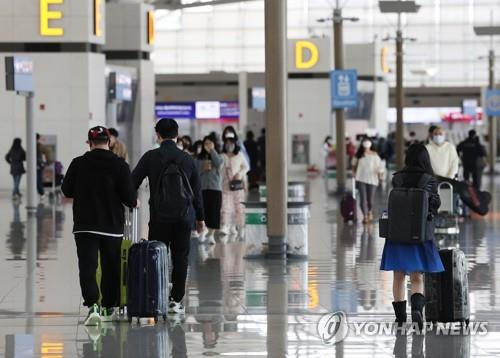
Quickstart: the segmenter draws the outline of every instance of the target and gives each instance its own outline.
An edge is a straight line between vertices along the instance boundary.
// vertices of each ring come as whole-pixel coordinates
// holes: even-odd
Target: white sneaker
[[[200,233],[199,235],[198,232],[194,230],[194,231],[191,232],[191,237],[194,238],[198,238],[200,237]]]
[[[98,305],[94,304],[93,306],[89,308],[89,312],[87,317],[84,322],[85,327],[86,326],[95,326],[99,325],[101,321],[100,310]]]
[[[168,313],[173,314],[177,314],[184,315],[185,313],[185,307],[179,302],[175,302],[174,300],[170,299],[169,308]]]
[[[229,233],[232,235],[234,235],[238,234],[238,230],[237,230],[236,226],[231,226],[230,231],[229,229]]]
[[[101,310],[100,314],[101,318],[101,322],[115,322],[120,320],[119,313],[118,315],[118,310],[113,308],[106,308],[102,307]]]
[[[205,234],[203,234],[199,236],[198,239],[199,243],[202,244],[206,241],[207,238]]]
[[[213,234],[206,237],[206,239],[208,244],[211,245],[215,245],[216,243],[215,239]]]
[[[229,232],[229,226],[227,225],[225,225],[221,227],[219,231],[220,234],[223,235],[227,235]]]

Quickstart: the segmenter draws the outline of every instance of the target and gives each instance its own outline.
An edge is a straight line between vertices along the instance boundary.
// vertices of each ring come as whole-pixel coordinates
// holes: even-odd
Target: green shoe
[[[113,308],[109,308],[101,307],[101,318],[102,322],[109,322],[116,321],[117,319],[117,317],[115,313],[115,309]]]
[[[101,321],[101,317],[99,313],[100,312],[99,307],[97,304],[95,304],[89,308],[89,312],[87,317],[84,322],[85,327],[86,326],[95,326],[99,325]]]

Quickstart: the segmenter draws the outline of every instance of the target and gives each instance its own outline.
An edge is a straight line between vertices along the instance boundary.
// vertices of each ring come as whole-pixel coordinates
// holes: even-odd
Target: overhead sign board
[[[485,112],[487,116],[500,116],[500,90],[496,89],[487,89],[486,91],[485,102]]]
[[[34,91],[33,76],[33,61],[31,58],[20,56],[10,56],[5,58],[6,84],[6,90],[9,91],[30,92]]]
[[[238,119],[240,114],[239,109],[239,103],[235,101],[223,101],[225,102],[220,102],[220,118],[223,119]]]
[[[200,101],[196,102],[196,118],[199,119],[216,119],[220,118],[220,102],[216,101]]]
[[[330,75],[331,83],[331,94],[332,108],[338,109],[339,108],[354,108],[358,106],[357,76],[357,71],[352,69],[346,70],[338,70],[332,71]]]
[[[109,92],[111,100],[116,100],[120,102],[126,102],[132,100],[132,80],[131,76],[125,73],[119,72],[111,72],[109,76]]]
[[[186,119],[195,119],[195,102],[177,102],[179,103],[171,102],[158,102],[155,106],[155,114],[157,118],[163,118]]]
[[[308,39],[292,39],[288,40],[288,73],[326,73],[330,71],[331,67],[331,60],[330,39],[326,38],[312,38]]]

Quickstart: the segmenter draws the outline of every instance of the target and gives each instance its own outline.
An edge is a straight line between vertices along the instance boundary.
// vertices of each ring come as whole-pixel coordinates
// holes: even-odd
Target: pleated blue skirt
[[[429,240],[422,244],[401,244],[386,240],[383,252],[380,269],[386,271],[400,271],[408,273],[416,272],[427,273],[432,273],[445,271],[440,257],[438,249],[433,241]]]

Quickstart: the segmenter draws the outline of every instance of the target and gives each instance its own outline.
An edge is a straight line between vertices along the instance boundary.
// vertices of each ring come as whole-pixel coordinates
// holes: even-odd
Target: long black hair
[[[358,160],[364,157],[365,155],[366,150],[363,145],[363,142],[368,140],[372,142],[372,147],[371,145],[370,149],[373,148],[373,143],[369,137],[367,136],[363,136],[360,141],[360,144],[355,155],[355,156]]]
[[[19,138],[15,138],[13,141],[11,148],[11,150],[23,150],[21,143],[21,139]]]
[[[434,175],[434,171],[433,171],[429,154],[424,144],[419,143],[415,143],[410,146],[407,151],[405,161],[405,165],[407,169],[412,168],[421,170],[430,175]]]
[[[202,160],[210,159],[211,158],[209,153],[206,151],[205,146],[205,141],[209,140],[213,142],[213,138],[210,136],[205,136],[201,142],[201,152],[197,155],[197,159]],[[214,144],[215,146],[215,143]]]

